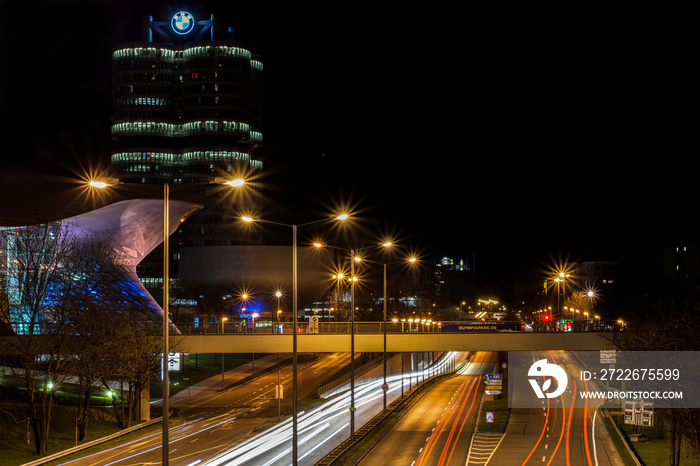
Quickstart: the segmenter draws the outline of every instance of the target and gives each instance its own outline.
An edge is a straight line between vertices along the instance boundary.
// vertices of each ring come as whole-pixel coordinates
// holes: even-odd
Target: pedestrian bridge
[[[297,351],[302,353],[323,352],[350,352],[353,340],[355,352],[383,352],[385,339],[387,352],[494,351],[572,350],[589,351],[615,348],[613,341],[614,332],[607,325],[596,328],[579,327],[577,332],[530,331],[481,327],[466,323],[436,327],[399,325],[388,323],[385,328],[381,322],[367,323],[356,323],[352,331],[348,323],[329,324],[312,327],[307,324],[298,326],[297,339]],[[179,333],[170,333],[171,352],[202,353],[293,353],[293,341],[292,324],[266,326],[256,322],[255,326],[244,324],[212,325],[206,328],[196,328],[181,324],[177,326]],[[50,335],[39,335],[31,337],[21,335],[0,338],[0,353],[13,354],[26,345],[21,342],[28,338],[38,339],[33,348],[39,353],[52,351],[55,338]],[[161,336],[153,335],[153,339],[162,340]]]
[[[615,348],[612,342],[612,332],[507,332],[481,333],[451,333],[432,332],[428,333],[386,333],[386,351],[392,352],[469,351],[519,351],[542,350],[569,350],[590,351]],[[172,352],[207,353],[268,353],[283,352],[288,353],[293,351],[293,334],[231,333],[190,335],[183,334],[171,336]],[[382,352],[384,348],[384,333],[376,333],[302,333],[297,335],[297,351],[302,353],[321,352],[350,352],[352,339],[354,339],[354,351],[359,352]]]

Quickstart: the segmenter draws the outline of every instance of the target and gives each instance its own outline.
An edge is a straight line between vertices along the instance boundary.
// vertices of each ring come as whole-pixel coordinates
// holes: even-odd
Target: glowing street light
[[[368,262],[383,265],[383,387],[383,409],[386,410],[388,385],[387,384],[386,356],[387,324],[387,265],[407,262],[413,265],[417,260],[413,255],[405,260],[390,263],[373,261],[364,259],[352,249],[347,249],[331,246],[327,246],[330,248],[345,251],[350,253],[351,261],[351,282],[353,282],[351,289],[351,381],[350,385],[351,397],[351,420],[350,424],[351,432],[351,439],[354,439],[354,409],[354,329],[354,282],[358,280],[354,270],[355,263]],[[375,247],[391,248],[394,245],[392,241],[387,240]],[[318,248],[326,247],[322,244],[317,242],[313,245]],[[339,272],[334,278],[341,275]]]
[[[169,466],[169,375],[168,371],[169,349],[169,259],[170,211],[169,207],[170,185],[166,181],[163,185],[164,206],[163,215],[164,220],[163,237],[163,352],[162,356],[163,374],[163,398],[162,405],[163,409],[162,436],[162,466]],[[189,183],[177,186],[192,186],[210,184],[227,184],[233,187],[242,187],[245,183],[243,179],[229,180],[216,176],[212,182],[196,183]],[[127,185],[116,179],[101,180],[93,179],[87,183],[90,188],[102,189],[119,184]],[[223,357],[222,359],[222,370],[223,368]]]
[[[244,185],[245,183],[246,182],[242,179],[233,179],[235,180],[231,180],[225,183],[226,184],[232,187],[240,187]]]
[[[298,423],[297,402],[298,380],[297,345],[297,325],[298,311],[297,306],[298,302],[298,275],[297,232],[298,228],[310,225],[334,220],[345,221],[350,217],[344,213],[337,216],[317,220],[298,225],[296,224],[291,225],[262,219],[255,219],[250,216],[242,216],[240,219],[247,223],[267,223],[280,226],[292,228],[293,280],[292,298],[293,348],[293,378],[292,409],[293,412],[292,459],[293,466],[298,464]]]
[[[106,182],[97,180],[90,180],[88,183],[89,187],[101,189],[106,187],[110,185]]]

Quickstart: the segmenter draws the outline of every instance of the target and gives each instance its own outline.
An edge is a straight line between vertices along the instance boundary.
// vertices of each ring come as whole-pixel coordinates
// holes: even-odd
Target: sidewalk
[[[221,394],[222,390],[222,385],[225,388],[252,375],[253,363],[249,362],[229,370],[224,373],[223,385],[221,374],[215,375],[181,390],[170,397],[169,402],[170,407],[177,408],[184,408],[201,401],[203,397],[207,398],[211,395]],[[255,374],[267,368],[277,364],[277,356],[274,354],[261,357],[255,359]],[[162,402],[162,398],[151,402],[152,405],[160,405]],[[288,356],[285,354],[280,354],[280,361],[284,361]]]

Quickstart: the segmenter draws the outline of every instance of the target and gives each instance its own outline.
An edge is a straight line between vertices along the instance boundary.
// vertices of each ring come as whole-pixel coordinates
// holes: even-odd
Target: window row
[[[262,140],[262,133],[255,131],[251,132],[250,124],[232,121],[218,121],[208,120],[206,121],[193,121],[182,124],[178,124],[152,121],[144,122],[125,122],[112,125],[112,135],[116,136],[125,135],[151,135],[171,137],[182,137],[189,136],[204,132],[244,133],[257,140]]]
[[[113,52],[113,59],[118,60],[133,58],[154,58],[164,60],[180,61],[187,60],[198,57],[228,57],[243,58],[251,60],[253,56],[251,52],[240,47],[221,45],[191,46],[181,50],[170,49],[163,47],[129,47],[120,49]]]
[[[182,153],[170,152],[154,152],[142,151],[138,152],[132,151],[116,153],[112,155],[112,163],[117,164],[131,164],[129,163],[143,164],[147,163],[149,167],[154,166],[166,165],[171,166],[192,166],[198,164],[204,166],[212,164],[241,163],[239,162],[249,163],[252,168],[262,168],[261,162],[254,164],[252,162],[260,162],[251,160],[249,154],[234,151],[214,150],[201,150],[199,151],[186,151]]]
[[[145,80],[147,81],[136,81],[125,84],[118,85],[113,88],[113,95],[116,97],[130,97],[139,95],[174,98],[184,96],[196,96],[204,94],[220,94],[246,97],[252,95],[259,89],[246,83],[237,82],[231,83],[191,83],[185,86],[179,85],[170,85],[171,83],[164,85],[153,85],[154,81]]]

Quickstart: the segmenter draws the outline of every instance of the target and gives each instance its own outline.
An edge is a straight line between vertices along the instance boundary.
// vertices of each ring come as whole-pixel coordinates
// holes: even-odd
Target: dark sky
[[[432,254],[477,255],[482,266],[500,270],[525,267],[559,256],[603,260],[656,255],[665,243],[696,238],[694,211],[697,174],[690,161],[697,156],[692,119],[698,99],[690,84],[692,59],[683,25],[662,12],[509,10],[502,6],[456,12],[447,7],[395,8],[349,4],[317,7],[260,2],[220,2],[209,8],[236,29],[237,39],[262,56],[265,68],[265,184],[272,214],[292,212],[311,217],[336,200],[353,203],[367,216],[400,232],[405,240]],[[156,11],[151,1],[70,1],[5,0],[0,6],[0,106],[6,117],[0,136],[4,168],[52,171],[58,166],[93,165],[108,152],[110,72],[112,44],[135,39],[142,14]]]

